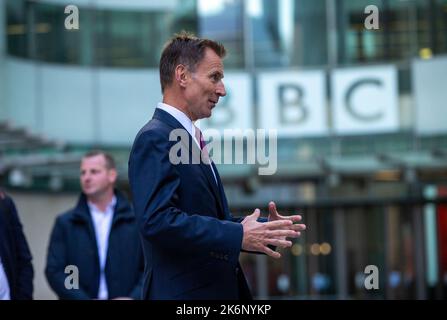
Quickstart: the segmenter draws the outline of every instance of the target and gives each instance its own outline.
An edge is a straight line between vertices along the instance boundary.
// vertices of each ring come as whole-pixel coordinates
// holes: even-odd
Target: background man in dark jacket
[[[34,272],[31,262],[32,258],[30,250],[23,232],[21,223],[13,200],[0,191],[0,300],[25,300],[32,299],[33,287],[33,280]]]
[[[51,287],[61,299],[113,299],[126,298],[139,299],[141,295],[141,282],[144,265],[139,235],[136,224],[134,214],[128,201],[123,195],[114,188],[117,177],[117,173],[114,159],[109,155],[101,151],[92,151],[84,156],[81,163],[80,178],[82,193],[75,208],[57,217],[50,239],[45,274]]]

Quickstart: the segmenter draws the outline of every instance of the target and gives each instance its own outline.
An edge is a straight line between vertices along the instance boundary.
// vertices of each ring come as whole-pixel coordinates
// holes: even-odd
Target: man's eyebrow
[[[211,76],[218,75],[222,78],[224,77],[224,76],[223,72],[219,71],[214,71],[210,73]]]

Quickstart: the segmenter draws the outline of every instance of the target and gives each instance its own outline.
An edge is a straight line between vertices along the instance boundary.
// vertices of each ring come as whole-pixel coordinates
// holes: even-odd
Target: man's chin
[[[91,190],[84,190],[83,192],[87,197],[91,197],[95,196],[96,192]]]
[[[200,118],[198,119],[201,119],[210,118],[212,114],[211,110],[207,113],[202,114]]]

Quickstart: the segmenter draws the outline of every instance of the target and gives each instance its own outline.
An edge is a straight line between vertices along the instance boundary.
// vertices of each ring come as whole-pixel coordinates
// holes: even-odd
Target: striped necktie
[[[212,164],[212,161],[209,155],[206,144],[201,131],[198,127],[193,124],[193,125],[195,129],[195,137],[199,143],[201,151],[201,159],[205,164],[210,165],[210,168],[215,180],[216,184],[218,184],[216,174],[214,171]]]
[[[195,128],[195,137],[200,146],[202,159],[204,163],[209,164],[211,164],[211,160],[207,149],[205,139],[204,141],[203,135],[201,131],[198,127],[193,124]]]

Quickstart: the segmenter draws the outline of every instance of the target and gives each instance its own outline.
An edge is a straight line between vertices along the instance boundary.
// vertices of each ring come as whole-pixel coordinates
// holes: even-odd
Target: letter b
[[[293,84],[284,84],[279,86],[278,91],[278,100],[280,104],[280,118],[281,124],[300,124],[306,121],[308,117],[308,111],[302,103],[303,101],[304,91],[300,86]]]

